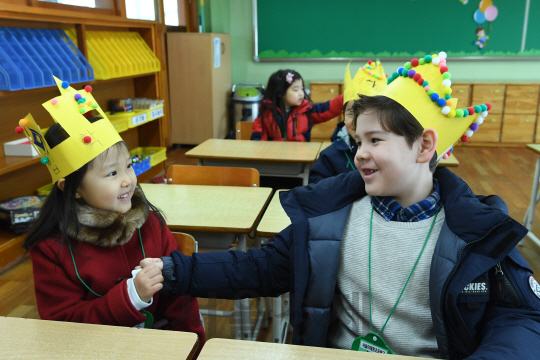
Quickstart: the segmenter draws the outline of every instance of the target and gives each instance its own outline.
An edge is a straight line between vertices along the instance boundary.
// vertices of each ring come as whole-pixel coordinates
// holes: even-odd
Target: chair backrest
[[[253,122],[252,122],[241,121],[236,124],[236,140],[250,140],[251,138]]]
[[[177,232],[172,232],[172,233],[176,240],[177,241],[179,250],[185,255],[190,256],[194,253],[198,253],[198,244],[196,240],[195,240],[193,236],[185,233]]]
[[[259,187],[259,174],[258,170],[251,168],[223,167],[207,166],[182,165],[171,165],[167,170],[167,184],[195,185],[235,186],[255,187]]]

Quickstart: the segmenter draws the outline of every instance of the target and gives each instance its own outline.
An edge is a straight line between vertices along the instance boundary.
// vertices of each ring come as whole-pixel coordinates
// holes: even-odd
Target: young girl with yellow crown
[[[62,95],[42,104],[51,114],[56,122],[44,136],[30,114],[20,122],[16,132],[24,132],[42,157],[41,162],[47,166],[55,183],[41,210],[39,218],[25,240],[24,246],[28,248],[32,260],[38,311],[41,319],[134,327],[150,327],[153,321],[167,320],[164,329],[197,333],[202,346],[205,336],[196,299],[188,296],[180,298],[158,293],[162,286],[163,276],[157,267],[133,270],[144,257],[157,257],[167,255],[177,248],[177,243],[165,223],[160,211],[147,200],[137,182],[126,143],[120,137],[92,96],[90,85],[79,91],[55,78]],[[83,114],[95,112],[101,115],[87,119]]]

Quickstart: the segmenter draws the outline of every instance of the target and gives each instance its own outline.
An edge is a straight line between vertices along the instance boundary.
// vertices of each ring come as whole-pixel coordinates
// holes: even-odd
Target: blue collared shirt
[[[371,199],[372,205],[379,214],[388,221],[409,222],[415,222],[427,219],[434,215],[443,205],[440,199],[440,190],[438,182],[434,177],[433,180],[435,189],[433,193],[423,200],[406,208],[404,208],[395,200],[389,197],[381,197],[373,196]]]

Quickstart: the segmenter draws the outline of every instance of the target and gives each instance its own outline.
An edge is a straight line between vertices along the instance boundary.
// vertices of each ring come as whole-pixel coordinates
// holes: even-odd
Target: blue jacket
[[[538,359],[540,339],[540,300],[529,287],[530,268],[515,246],[528,233],[524,227],[504,213],[506,206],[499,197],[494,196],[478,199],[461,179],[445,168],[438,168],[434,175],[438,179],[446,216],[432,258],[429,282],[429,294],[433,321],[441,358],[461,359],[469,356],[473,359]],[[363,180],[358,172],[350,172],[281,194],[282,205],[292,221],[291,225],[274,237],[272,242],[262,249],[250,249],[246,253],[235,251],[198,254],[188,257],[177,251],[171,253],[172,258],[165,258],[164,277],[172,280],[174,294],[188,294],[199,297],[236,298],[277,295],[291,291],[291,323],[293,327],[293,343],[314,346],[325,346],[335,288],[340,256],[340,243],[352,202],[366,195]],[[490,283],[490,295],[465,295],[461,293],[470,283]]]
[[[319,157],[310,171],[309,179],[309,183],[316,183],[323,179],[347,172],[352,171],[358,171],[354,163],[354,157],[358,148],[358,147],[354,139],[350,139],[351,148],[344,139],[338,136],[339,131],[345,126],[345,122],[339,122],[331,138],[332,144],[320,153]]]

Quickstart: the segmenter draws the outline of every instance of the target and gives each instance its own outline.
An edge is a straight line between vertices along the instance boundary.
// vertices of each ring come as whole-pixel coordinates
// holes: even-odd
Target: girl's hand
[[[162,283],[164,279],[162,275],[161,270],[154,265],[143,267],[143,268],[136,276],[133,280],[137,293],[142,301],[149,303],[153,295],[157,292],[162,289],[163,285]]]
[[[161,258],[146,258],[142,260],[141,259],[140,266],[142,268],[144,268],[148,266],[153,265],[157,266],[159,270],[163,271],[163,262]]]

